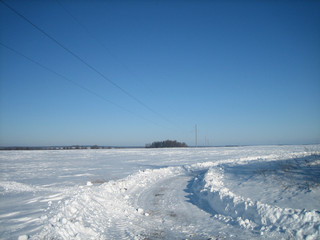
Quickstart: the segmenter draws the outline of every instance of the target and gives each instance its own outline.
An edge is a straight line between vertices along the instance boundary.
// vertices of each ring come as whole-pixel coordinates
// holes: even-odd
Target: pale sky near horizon
[[[195,145],[194,125],[198,126],[198,145],[255,144],[299,144],[320,143],[320,1],[312,1],[120,1],[38,1],[6,0],[5,3],[26,18],[22,19],[0,1],[0,146],[22,145],[27,146],[52,145],[92,145],[142,146],[147,143],[169,139],[185,142],[189,145]]]

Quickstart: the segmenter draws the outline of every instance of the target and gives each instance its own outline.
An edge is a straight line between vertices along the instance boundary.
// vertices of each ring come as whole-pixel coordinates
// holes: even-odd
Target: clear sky
[[[195,145],[195,123],[198,127],[198,145],[255,144],[285,144],[320,143],[320,1],[134,1],[30,1],[4,0],[14,9],[26,18],[19,16],[0,2],[1,35],[0,40],[0,146],[24,145],[28,146],[49,145],[104,145],[143,146],[154,141],[170,139],[185,142],[190,145]]]

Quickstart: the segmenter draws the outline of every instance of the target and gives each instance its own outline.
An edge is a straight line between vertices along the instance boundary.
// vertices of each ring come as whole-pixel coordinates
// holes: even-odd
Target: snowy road
[[[143,209],[147,214],[147,221],[143,221],[142,224],[146,230],[143,234],[146,238],[153,239],[191,239],[208,238],[214,234],[218,237],[218,232],[212,233],[210,230],[213,223],[209,213],[204,212],[190,202],[187,191],[187,183],[191,180],[190,176],[185,176],[183,175],[163,180],[141,192],[135,204],[139,208]]]
[[[157,150],[135,149],[128,150],[76,151],[2,152],[1,158],[0,205],[0,239],[91,239],[225,239],[320,239],[320,213],[319,209],[320,187],[320,145],[315,145],[308,148],[304,146],[273,146],[194,149],[165,149]]]
[[[141,192],[135,203],[136,207],[144,210],[147,219],[141,223],[146,232],[140,235],[148,239],[247,239],[247,237],[251,235],[249,232],[237,229],[231,226],[227,226],[221,223],[209,213],[198,207],[203,205],[202,204],[198,204],[193,196],[192,189],[189,189],[190,182],[193,181],[194,176],[182,175],[163,180]]]

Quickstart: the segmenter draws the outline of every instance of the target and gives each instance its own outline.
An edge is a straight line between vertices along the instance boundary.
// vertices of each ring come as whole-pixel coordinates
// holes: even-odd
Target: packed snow
[[[160,149],[137,149],[14,151],[0,151],[0,239],[189,239],[320,239],[320,145],[299,145],[297,146],[260,146]]]

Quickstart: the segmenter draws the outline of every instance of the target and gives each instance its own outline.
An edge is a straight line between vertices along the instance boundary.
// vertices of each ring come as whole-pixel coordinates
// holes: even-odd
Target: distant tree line
[[[165,148],[182,147],[188,147],[186,143],[182,142],[182,143],[175,140],[167,140],[165,141],[160,141],[154,142],[151,144],[146,144],[146,148]]]
[[[30,147],[20,146],[4,147],[0,147],[0,150],[71,150],[88,149],[110,149],[114,147],[101,146],[95,145],[89,146],[71,145],[73,146],[40,146]]]

